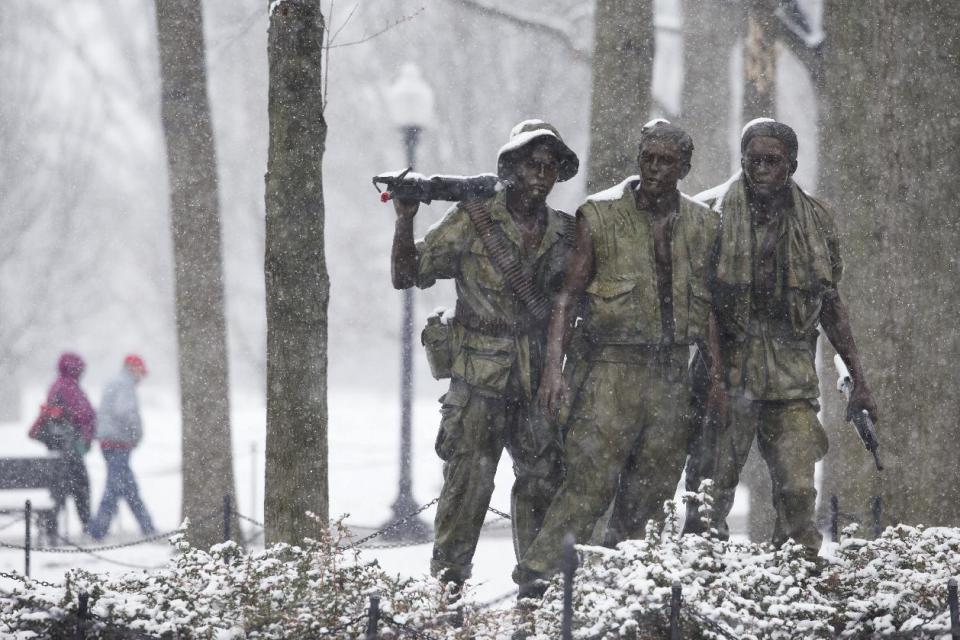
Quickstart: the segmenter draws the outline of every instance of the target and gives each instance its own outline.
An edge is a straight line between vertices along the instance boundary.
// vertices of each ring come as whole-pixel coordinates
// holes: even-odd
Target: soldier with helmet
[[[463,202],[450,209],[422,240],[414,242],[412,223],[420,203],[395,197],[396,225],[392,255],[392,280],[395,288],[431,287],[438,279],[454,279],[457,294],[455,317],[445,318],[438,337],[427,342],[433,375],[451,378],[449,389],[441,399],[442,417],[435,448],[444,463],[443,483],[435,521],[435,540],[431,565],[432,574],[459,587],[470,577],[473,557],[494,486],[495,473],[504,447],[511,455],[515,476],[511,506],[515,550],[519,559],[538,532],[561,475],[558,433],[534,402],[543,364],[547,311],[561,285],[571,241],[572,217],[548,206],[546,200],[556,182],[570,179],[578,172],[579,158],[563,141],[557,129],[542,120],[527,120],[516,125],[498,155],[498,174],[507,186],[491,198]],[[490,231],[486,240],[478,230],[480,224]],[[504,266],[519,274],[508,278]]]

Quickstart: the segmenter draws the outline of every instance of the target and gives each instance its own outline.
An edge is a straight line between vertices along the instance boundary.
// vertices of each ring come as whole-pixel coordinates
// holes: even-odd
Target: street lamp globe
[[[432,124],[434,104],[434,93],[423,77],[419,67],[414,63],[408,62],[403,64],[395,81],[385,90],[389,112],[395,126],[402,129],[423,129]]]

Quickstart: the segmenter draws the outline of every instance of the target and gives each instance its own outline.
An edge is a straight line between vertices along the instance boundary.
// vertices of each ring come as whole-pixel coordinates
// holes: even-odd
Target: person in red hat
[[[95,517],[91,521],[86,533],[98,541],[104,537],[116,512],[121,498],[126,500],[144,535],[150,535],[155,531],[150,517],[142,500],[137,483],[130,466],[130,454],[142,438],[142,424],[135,387],[147,374],[145,363],[139,355],[131,354],[124,359],[121,371],[107,386],[99,410],[98,438],[101,450],[107,464],[107,478],[105,491]]]

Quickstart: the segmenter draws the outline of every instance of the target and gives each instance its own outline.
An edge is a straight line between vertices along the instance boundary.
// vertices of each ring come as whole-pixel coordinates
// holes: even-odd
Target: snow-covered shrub
[[[344,528],[337,525],[328,539],[306,540],[302,546],[279,544],[260,552],[246,553],[233,542],[213,546],[208,553],[188,545],[182,532],[171,539],[179,552],[168,569],[113,577],[76,569],[67,572],[65,587],[56,589],[31,582],[10,595],[0,593],[0,637],[72,637],[77,624],[77,595],[87,591],[93,618],[87,622],[86,638],[118,638],[149,637],[229,640],[236,638],[284,639],[309,638],[356,638],[365,636],[369,596],[375,593],[381,596],[380,638],[439,638],[496,637],[504,619],[489,612],[463,606],[463,625],[459,629],[450,623],[458,609],[450,605],[441,585],[433,579],[402,579],[386,574],[375,561],[364,562],[357,551],[347,548]]]
[[[936,637],[950,627],[946,601],[948,579],[960,572],[960,529],[909,527],[888,528],[878,540],[855,539],[856,527],[848,527],[834,557],[812,561],[800,545],[789,544],[777,550],[766,544],[717,540],[716,536],[680,536],[672,504],[666,504],[664,523],[648,527],[645,539],[624,542],[615,549],[579,546],[581,565],[577,572],[574,591],[574,638],[668,638],[671,591],[674,580],[682,586],[681,624],[684,638],[796,639],[815,638]],[[559,637],[562,608],[562,587],[559,577],[553,581],[542,606],[526,620],[530,638],[545,640]],[[709,503],[709,495],[689,496]]]
[[[899,526],[887,529],[877,541],[856,538],[856,527],[848,527],[839,546],[828,545],[825,557],[814,563],[798,544],[775,549],[768,545],[718,540],[715,536],[680,536],[672,504],[665,505],[666,520],[649,526],[644,539],[625,542],[616,549],[582,546],[574,591],[574,637],[579,639],[668,638],[670,588],[676,580],[682,587],[681,625],[684,638],[739,639],[941,637],[949,626],[946,598],[946,582],[960,570],[960,529]],[[168,569],[113,577],[76,570],[67,573],[65,587],[55,588],[32,582],[11,594],[0,593],[0,637],[75,638],[77,593],[87,591],[94,619],[87,621],[87,638],[188,638],[225,640],[237,638],[364,638],[369,594],[380,593],[384,613],[379,638],[502,639],[524,636],[538,640],[559,639],[563,588],[557,577],[537,609],[490,611],[469,603],[451,607],[441,585],[429,578],[398,579],[345,546],[345,532],[338,524],[329,538],[306,542],[301,546],[278,545],[250,554],[228,542],[205,552],[191,547],[180,533],[172,539],[179,552]],[[693,495],[709,508],[709,495]],[[455,616],[463,618],[461,627],[452,624]]]

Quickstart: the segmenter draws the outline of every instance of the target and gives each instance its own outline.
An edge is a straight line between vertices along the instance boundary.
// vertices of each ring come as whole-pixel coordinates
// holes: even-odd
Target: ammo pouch
[[[448,320],[443,318],[443,314],[448,311],[443,308],[439,308],[427,318],[427,323],[421,334],[421,342],[424,347],[432,376],[438,380],[451,377],[451,369],[453,356],[452,349],[451,327]]]

